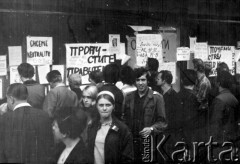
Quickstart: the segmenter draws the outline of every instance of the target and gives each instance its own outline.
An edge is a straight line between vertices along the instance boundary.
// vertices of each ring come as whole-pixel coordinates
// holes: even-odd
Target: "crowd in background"
[[[220,145],[227,141],[237,145],[239,139],[238,126],[239,94],[237,84],[232,76],[226,63],[219,63],[217,70],[217,77],[208,77],[210,70],[201,59],[193,59],[194,69],[181,70],[181,85],[179,93],[172,87],[173,77],[172,73],[167,70],[158,71],[159,64],[156,59],[148,58],[147,66],[133,69],[127,65],[121,66],[113,63],[108,65],[102,71],[94,71],[89,74],[89,85],[82,87],[81,74],[73,74],[68,77],[69,87],[64,84],[61,73],[57,70],[53,70],[48,73],[46,78],[51,88],[45,96],[45,87],[32,79],[34,72],[33,66],[25,62],[18,66],[18,71],[23,84],[15,83],[7,86],[6,103],[1,105],[0,128],[0,163],[60,163],[91,163],[98,164],[137,163],[179,163],[179,159],[185,159],[193,157],[192,147],[177,155],[172,155],[176,149],[176,143],[182,141],[190,148],[194,142],[208,142],[210,137]],[[196,163],[210,163],[207,153],[207,148],[203,146],[194,154]],[[217,147],[210,156],[212,160],[218,159],[219,163],[229,158],[233,154],[228,154],[221,159],[217,158],[222,149]],[[157,148],[157,144],[166,136],[166,142],[161,149],[165,150],[163,154]],[[143,142],[152,142],[150,150],[146,152]],[[186,160],[181,162],[190,163],[194,161]]]

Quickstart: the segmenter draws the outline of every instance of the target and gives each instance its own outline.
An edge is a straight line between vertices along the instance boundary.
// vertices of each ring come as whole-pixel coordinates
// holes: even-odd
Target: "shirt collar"
[[[23,103],[21,103],[15,106],[13,110],[13,111],[17,109],[18,108],[26,106],[30,106],[31,108],[31,105],[29,103],[25,102]]]
[[[57,87],[66,86],[62,83],[60,83],[56,85],[55,88]]]

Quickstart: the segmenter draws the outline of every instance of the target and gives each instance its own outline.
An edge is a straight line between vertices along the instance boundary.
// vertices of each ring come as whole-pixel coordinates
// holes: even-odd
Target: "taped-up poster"
[[[169,33],[165,32],[163,33],[162,34],[162,43],[161,41],[162,47],[162,56],[164,61],[167,62],[175,62],[177,61],[176,57],[177,41],[177,34],[175,33]]]
[[[203,61],[207,61],[208,59],[208,43],[206,42],[196,42],[194,48],[194,58],[199,58],[203,60]]]
[[[77,73],[82,75],[82,84],[86,84],[90,83],[88,79],[89,77],[89,73],[93,71],[102,71],[104,67],[105,66],[110,63],[114,63],[116,60],[116,54],[110,54],[109,51],[109,45],[108,43],[104,43],[86,44],[83,43],[79,44],[65,44],[66,48],[66,64],[67,74],[66,72],[67,78],[70,74]]]
[[[19,66],[10,66],[10,84],[17,83],[22,83],[21,78],[20,80],[20,75],[19,75],[17,67]]]
[[[128,60],[128,65],[134,69],[136,66],[136,37],[132,37],[126,36],[127,40],[127,54],[131,57],[129,61]]]
[[[228,66],[230,70],[231,74],[233,74],[234,76],[235,70],[235,62],[234,60],[235,50],[234,46],[209,46],[209,53],[207,62],[212,68],[212,70],[209,76],[217,76],[217,72],[216,69],[218,64],[222,62],[225,62]]]
[[[148,56],[149,57],[151,58],[155,58],[161,63],[163,62],[162,51],[162,38],[161,34],[137,34],[136,37],[136,48],[137,52],[136,57],[136,62],[137,66],[145,66],[147,61]]]
[[[186,61],[190,60],[190,49],[187,47],[178,47],[177,50],[177,61]]]
[[[36,37],[28,36],[27,39],[27,63],[34,65],[51,65],[52,63],[52,55],[53,57],[52,48],[52,37]]]

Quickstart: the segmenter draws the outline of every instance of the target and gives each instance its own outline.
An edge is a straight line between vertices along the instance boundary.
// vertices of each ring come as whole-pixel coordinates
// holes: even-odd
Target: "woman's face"
[[[86,108],[93,106],[94,105],[94,101],[91,95],[88,91],[83,91],[82,100],[83,98],[83,103],[84,107],[88,107]]]
[[[108,100],[104,98],[100,98],[98,101],[97,106],[98,111],[100,115],[100,117],[105,119],[111,117],[112,112],[114,108],[114,105]]]
[[[62,141],[62,140],[65,136],[65,135],[61,133],[58,125],[57,121],[54,121],[52,125],[53,134],[54,136],[54,141],[57,143],[61,141]]]

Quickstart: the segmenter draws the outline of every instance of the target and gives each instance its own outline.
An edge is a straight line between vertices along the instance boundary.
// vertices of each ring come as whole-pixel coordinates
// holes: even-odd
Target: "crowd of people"
[[[89,74],[89,85],[85,85],[81,91],[82,81],[80,74],[73,74],[68,77],[69,87],[64,84],[61,73],[57,70],[53,70],[48,73],[46,78],[51,88],[49,92],[45,95],[45,87],[32,79],[34,75],[34,67],[26,62],[18,66],[18,72],[23,83],[15,83],[7,86],[6,103],[1,105],[0,128],[0,163],[26,163],[33,164],[37,163],[78,164],[82,163],[95,164],[142,163],[207,163],[212,161],[222,162],[226,161],[237,155],[237,151],[231,150],[229,154],[219,157],[222,148],[215,148],[209,157],[207,147],[203,146],[193,153],[191,146],[195,143],[207,143],[210,139],[221,145],[225,142],[230,142],[236,146],[239,140],[238,127],[238,111],[239,107],[237,87],[233,77],[229,72],[228,66],[224,63],[219,64],[217,70],[217,77],[208,77],[209,69],[201,59],[193,59],[194,69],[181,70],[181,85],[179,93],[172,87],[173,77],[172,73],[167,70],[158,71],[159,64],[156,59],[148,58],[146,67],[132,68],[128,66],[119,66],[113,63],[104,67],[103,71],[94,71]],[[178,142],[184,142],[187,148],[176,153]]]

